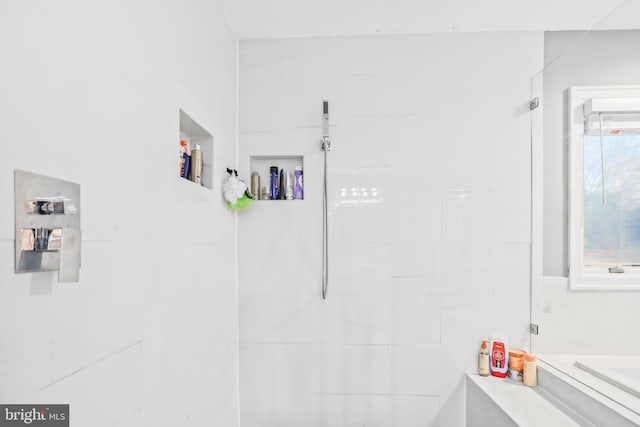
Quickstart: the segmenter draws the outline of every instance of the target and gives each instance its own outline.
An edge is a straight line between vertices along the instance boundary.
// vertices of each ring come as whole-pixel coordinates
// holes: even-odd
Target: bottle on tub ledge
[[[526,353],[525,351],[520,349],[515,348],[513,349],[509,349],[509,362],[508,364],[509,368],[508,375],[512,380],[523,382],[523,376],[524,360]]]
[[[478,375],[486,377],[489,375],[489,356],[488,343],[485,339],[482,342],[481,348],[478,355]]]
[[[524,384],[530,387],[537,387],[537,363],[536,356],[532,354],[525,354],[524,359],[524,365],[523,380]]]
[[[508,347],[506,338],[495,335],[492,335],[490,343],[489,352],[490,369],[491,375],[500,378],[505,378],[507,374],[509,359]]]

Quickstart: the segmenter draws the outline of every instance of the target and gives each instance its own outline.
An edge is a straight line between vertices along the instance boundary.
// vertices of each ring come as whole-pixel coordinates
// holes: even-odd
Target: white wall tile
[[[270,393],[250,391],[242,393],[242,400],[247,403],[247,409],[242,413],[241,424],[246,427],[258,427],[266,425],[274,425],[286,427],[308,426],[313,427],[338,427],[339,417],[338,413],[339,409],[330,401],[328,397],[320,393],[307,393],[293,392]]]
[[[453,377],[459,376],[457,372],[460,368],[455,356],[440,346],[412,345],[414,346],[400,346],[392,348],[391,355],[394,364],[392,375],[392,388],[394,392],[399,394],[441,396],[450,388],[454,386]]]
[[[449,394],[441,396],[440,401],[440,408],[436,425],[448,426],[449,425],[467,425],[466,412],[466,400],[465,379],[461,379],[455,389]]]
[[[492,216],[490,229],[495,242],[514,243],[526,243],[531,241],[531,232],[526,228],[531,221],[531,214],[530,210],[520,210],[498,211],[494,210]]]
[[[51,358],[52,328],[49,320],[55,313],[55,308],[49,304],[51,291],[50,280],[54,273],[42,273],[47,276],[43,280],[28,274],[14,275],[14,240],[0,240],[0,282],[4,285],[0,286],[0,335],[3,341],[0,352],[0,399],[9,402],[29,401],[32,391],[43,387],[51,382],[52,375]]]
[[[332,251],[329,258],[332,266],[332,277],[345,283],[337,290],[340,292],[348,292],[358,288],[362,289],[363,291],[372,285],[379,282],[390,275],[391,261],[391,244],[372,242],[348,242],[340,242],[340,251]]]
[[[126,424],[143,409],[142,400],[142,388],[143,380],[141,364],[141,343],[135,343],[69,376],[51,384],[36,393],[33,399],[38,402],[53,402],[68,403],[70,407],[70,421],[75,424],[88,424],[98,426],[108,426]]]
[[[390,370],[394,368],[390,363],[390,353],[387,346],[338,345],[256,344],[241,344],[241,358],[244,369],[240,373],[241,395],[250,392],[283,393],[313,392],[345,394],[382,394],[390,392]]]
[[[390,244],[390,262],[389,275],[394,278],[399,277],[427,277],[430,279],[435,279],[442,245],[437,243],[421,242],[408,242],[406,243],[394,243]]]
[[[323,301],[317,293],[273,292],[263,292],[240,298],[240,334],[242,342],[259,343],[326,343],[331,342],[336,332],[336,321],[337,301],[333,299],[329,301]]]
[[[528,286],[530,216],[529,116],[513,113],[529,99],[530,77],[541,68],[542,35],[492,33],[256,41],[240,43],[239,163],[248,165],[248,155],[305,153],[305,204],[260,206],[239,215],[239,255],[241,416],[246,426],[464,425],[463,373],[475,370],[477,346],[508,319],[507,333],[519,344],[529,320],[526,300],[521,298]],[[328,301],[320,301],[322,152],[318,144],[321,136],[321,100],[330,99],[332,149],[329,155],[330,280]],[[382,195],[375,206],[339,203],[341,190],[358,192],[376,187]],[[290,228],[302,217],[304,229]],[[276,260],[286,253],[286,266]],[[505,307],[502,296],[509,298],[510,307]]]
[[[338,319],[341,341],[345,344],[440,344],[440,297],[432,295],[399,295],[348,295],[339,297]]]
[[[382,426],[414,427],[432,425],[437,419],[439,408],[439,398],[434,396],[373,395],[351,395],[349,396],[330,396],[330,400],[340,405],[339,422],[339,427],[353,427],[365,425],[384,427]]]
[[[373,206],[354,206],[340,206],[336,209],[337,229],[336,233],[340,242],[350,243],[348,242],[388,241],[390,237],[388,229],[380,224],[390,223],[389,210],[385,205]],[[352,197],[357,200],[361,192],[367,188],[363,186],[345,187],[348,197]]]
[[[492,208],[491,204],[490,193],[461,192],[446,193],[443,197],[443,206],[442,210],[443,226],[443,241],[458,244],[461,242],[491,242],[493,237],[491,234]]]
[[[389,203],[392,207],[391,212],[392,225],[390,224],[392,232],[391,241],[396,242],[442,242],[442,193],[436,192],[420,192],[419,187],[414,189],[394,189],[389,198]],[[420,186],[419,179],[408,181],[407,184]],[[405,209],[398,209],[398,207],[405,207]]]
[[[35,402],[52,400],[71,404],[72,425],[96,425],[172,426],[200,422],[218,408],[215,426],[237,426],[236,218],[220,198],[221,167],[236,165],[237,41],[218,4],[166,5],[154,8],[131,5],[124,14],[117,5],[105,4],[89,7],[77,2],[54,5],[41,3],[4,5],[0,14],[0,39],[13,41],[0,46],[3,58],[11,64],[0,83],[0,116],[8,144],[0,161],[0,260],[0,339],[9,345],[0,347],[0,395],[3,401]],[[80,283],[59,284],[55,273],[13,274],[13,169],[20,169],[77,182],[81,185],[83,246]],[[186,110],[214,135],[214,189],[209,192],[177,178],[180,107]],[[152,12],[155,18],[142,31],[140,25]]]

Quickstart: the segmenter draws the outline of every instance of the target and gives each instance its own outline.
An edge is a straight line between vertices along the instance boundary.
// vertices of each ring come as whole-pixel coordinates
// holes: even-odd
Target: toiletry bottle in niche
[[[183,162],[182,173],[181,177],[186,179],[189,180],[190,178],[192,165],[191,162],[191,157],[186,151],[183,155]]]
[[[304,198],[303,195],[303,171],[301,166],[297,166],[295,169],[295,180],[294,195],[294,199],[298,200],[302,200]]]
[[[260,189],[261,191],[260,182],[260,177],[258,173],[257,172],[253,172],[251,178],[251,190],[252,196],[254,200],[260,200]]]
[[[181,140],[180,143],[181,149],[180,147],[179,168],[179,176],[183,177],[184,173],[185,155],[188,151],[187,147],[187,143],[185,140]]]
[[[278,183],[278,199],[280,200],[284,200],[285,198],[285,171],[286,170],[282,169],[280,171]]]
[[[278,196],[278,167],[276,166],[271,166],[270,169],[270,200],[277,200]]]
[[[262,187],[261,197],[261,200],[268,200],[270,199],[270,195],[268,187],[266,185]]]
[[[481,348],[478,355],[478,374],[481,376],[489,376],[489,357],[488,344],[486,340],[483,340],[482,343]]]
[[[285,175],[285,199],[288,200],[293,200],[294,196],[294,180],[290,171],[287,171]]]
[[[203,156],[200,144],[196,144],[194,149],[192,149],[191,154],[191,180],[198,185],[202,185]]]

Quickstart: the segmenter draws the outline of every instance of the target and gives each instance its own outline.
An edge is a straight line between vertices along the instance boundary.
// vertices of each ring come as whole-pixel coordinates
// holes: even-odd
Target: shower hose
[[[324,152],[324,164],[323,187],[323,225],[322,229],[323,233],[322,240],[322,297],[324,301],[327,298],[328,286],[328,274],[329,270],[328,261],[328,204],[327,161],[329,148],[330,144],[328,139],[323,139],[322,147]]]

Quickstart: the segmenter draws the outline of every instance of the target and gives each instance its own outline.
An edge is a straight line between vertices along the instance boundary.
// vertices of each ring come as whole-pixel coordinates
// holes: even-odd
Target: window
[[[570,89],[569,112],[570,153],[569,184],[569,237],[570,287],[576,289],[640,289],[640,86],[617,87],[575,87]]]

